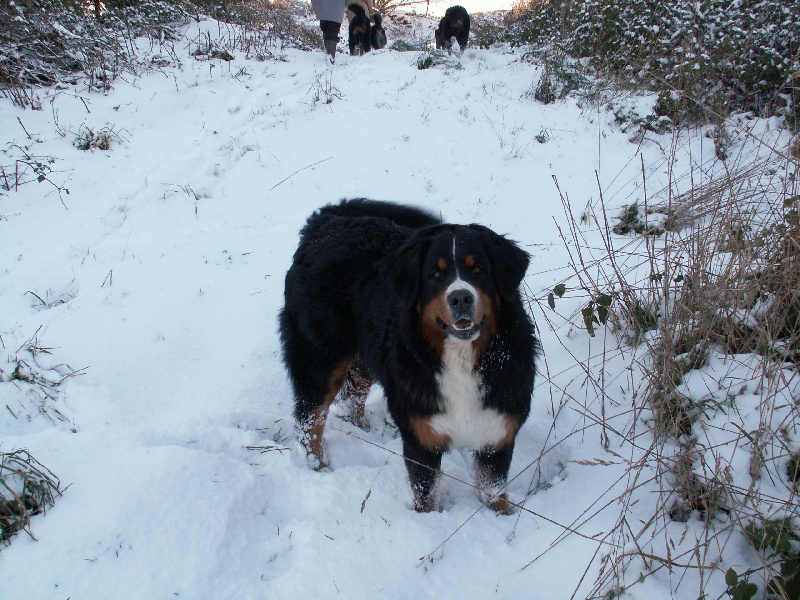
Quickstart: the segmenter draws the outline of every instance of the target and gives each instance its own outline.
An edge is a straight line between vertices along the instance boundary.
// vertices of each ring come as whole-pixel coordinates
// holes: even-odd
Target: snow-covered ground
[[[216,35],[216,23],[191,24],[176,49],[181,65],[116,82],[109,94],[90,93],[80,85],[41,93],[42,111],[21,110],[0,99],[0,159],[7,172],[27,156],[49,168],[47,178],[0,194],[0,452],[24,447],[58,476],[65,491],[46,515],[32,519],[33,538],[22,532],[0,554],[0,598],[84,598],[529,598],[561,600],[590,594],[606,555],[625,550],[626,538],[607,535],[618,526],[622,507],[614,500],[631,485],[626,464],[641,452],[626,441],[648,435],[645,425],[629,413],[643,376],[626,368],[635,349],[622,347],[601,327],[592,339],[582,327],[580,298],[561,298],[554,313],[545,302],[548,291],[573,273],[558,229],[568,230],[559,190],[569,197],[576,221],[601,195],[612,209],[642,197],[642,168],[652,193],[666,185],[669,169],[683,172],[716,159],[709,140],[676,148],[677,163],[669,163],[670,139],[632,143],[602,107],[569,100],[545,106],[531,98],[541,70],[512,51],[471,49],[445,64],[419,71],[416,52],[374,51],[359,59],[340,54],[332,69],[318,52],[284,51],[280,60],[197,61],[188,54],[201,31]],[[455,452],[445,457],[436,513],[414,513],[396,429],[390,424],[379,388],[368,398],[369,433],[332,415],[325,438],[332,470],[311,472],[294,438],[290,389],[281,361],[275,321],[299,229],[312,210],[343,197],[368,197],[422,205],[457,223],[480,222],[519,242],[533,257],[525,284],[544,349],[530,418],[519,434],[508,494],[526,508],[502,517],[483,507],[472,488],[471,457]],[[629,598],[697,598],[698,574],[678,576],[658,571],[628,591]],[[714,598],[724,592],[723,569],[753,559],[739,540],[720,551],[718,572],[700,574]],[[657,483],[651,483],[626,513],[637,532],[652,514]],[[606,372],[608,451],[601,442],[599,393],[583,369]],[[86,128],[111,134],[111,150],[80,151],[73,142]],[[703,522],[667,524],[676,542],[702,534]],[[28,374],[54,382],[52,390],[9,378],[21,360]],[[588,245],[602,250],[593,223],[586,222]],[[743,416],[759,407],[754,391],[752,404],[738,403]],[[662,556],[669,536],[662,532],[661,546],[642,549]]]

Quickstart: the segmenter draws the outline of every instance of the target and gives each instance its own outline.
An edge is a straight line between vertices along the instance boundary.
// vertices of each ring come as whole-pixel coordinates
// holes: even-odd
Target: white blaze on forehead
[[[459,271],[459,265],[456,259],[456,238],[454,234],[453,239],[452,253],[453,251],[453,262],[456,273],[456,278],[448,287],[445,292],[445,297],[449,296],[453,291],[462,290],[466,290],[470,292],[474,298],[476,311],[478,308],[479,296],[477,290],[469,283],[463,280]]]

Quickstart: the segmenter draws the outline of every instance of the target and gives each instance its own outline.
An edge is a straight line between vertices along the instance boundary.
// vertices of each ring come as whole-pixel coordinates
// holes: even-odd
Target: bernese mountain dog
[[[365,427],[364,404],[372,382],[382,385],[390,415],[399,429],[416,511],[425,512],[435,509],[435,486],[444,451],[451,449],[473,449],[481,500],[502,514],[512,511],[505,489],[517,433],[529,414],[538,345],[518,288],[529,264],[529,256],[513,242],[483,226],[446,224],[426,211],[398,204],[353,198],[321,208],[310,217],[300,233],[300,241],[285,281],[285,304],[279,319],[283,356],[293,387],[298,434],[313,469],[327,467],[322,441],[327,413],[337,395],[350,406],[353,422]]]
[[[435,38],[436,48],[450,52],[452,48],[452,39],[454,36],[459,45],[460,52],[463,52],[467,47],[470,29],[470,18],[466,9],[462,6],[456,5],[447,9],[444,16],[440,21],[439,26],[435,31]]]
[[[362,55],[370,51],[371,47],[371,27],[370,20],[363,6],[357,2],[352,2],[347,5],[347,10],[349,18],[348,41],[351,55]]]
[[[387,39],[386,32],[382,25],[382,17],[380,13],[376,11],[373,15],[373,24],[370,33],[371,45],[373,49],[381,49],[387,46]]]

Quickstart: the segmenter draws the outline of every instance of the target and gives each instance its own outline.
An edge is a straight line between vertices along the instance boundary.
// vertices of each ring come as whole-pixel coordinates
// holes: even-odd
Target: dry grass
[[[30,536],[34,537],[30,529],[30,520],[32,516],[45,512],[48,507],[52,506],[61,492],[59,479],[48,469],[40,463],[26,450],[16,450],[11,452],[0,453],[0,544],[7,545],[18,531],[25,530]]]
[[[795,581],[781,575],[781,568],[799,559],[755,543],[746,531],[778,522],[788,523],[800,513],[797,502],[798,370],[800,359],[800,201],[797,178],[800,166],[791,151],[761,146],[759,158],[734,157],[718,175],[692,173],[688,192],[675,193],[687,183],[674,181],[652,198],[647,198],[647,178],[643,165],[644,217],[655,212],[665,213],[663,236],[620,237],[611,233],[615,219],[608,214],[604,198],[578,222],[567,195],[561,194],[569,225],[561,233],[573,273],[563,289],[584,299],[585,306],[566,318],[580,328],[581,316],[603,293],[615,299],[608,321],[622,348],[629,346],[628,368],[644,378],[633,396],[628,429],[612,431],[628,449],[626,491],[616,499],[621,508],[616,527],[601,538],[609,547],[599,554],[601,567],[591,595],[612,597],[663,568],[699,583],[698,598],[713,577],[722,578],[721,562],[731,539],[747,539],[762,560],[736,577],[729,574],[729,594],[748,599],[753,580],[767,582],[777,598],[791,598]],[[600,413],[589,415],[601,426],[604,443],[612,426],[605,419],[606,404],[614,399],[605,387],[605,367],[595,374],[586,362],[582,364],[588,386],[597,392]],[[635,526],[628,511],[657,490],[655,512]],[[679,542],[673,541],[676,524],[699,520],[703,527],[687,527]],[[752,402],[758,425],[740,415],[745,402]],[[601,233],[601,248],[592,247],[585,232],[588,228]],[[586,512],[593,514],[609,509],[600,498]],[[636,421],[648,423],[647,436],[636,430]],[[707,393],[697,393],[699,380],[706,382]]]

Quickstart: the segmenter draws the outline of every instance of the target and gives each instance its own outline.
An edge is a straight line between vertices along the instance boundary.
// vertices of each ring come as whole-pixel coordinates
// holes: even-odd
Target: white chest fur
[[[443,413],[431,418],[431,424],[435,431],[450,438],[453,447],[464,448],[480,448],[496,444],[507,436],[506,418],[494,409],[483,408],[483,391],[481,377],[475,370],[475,357],[471,342],[449,338],[444,341],[443,368],[438,381]]]

